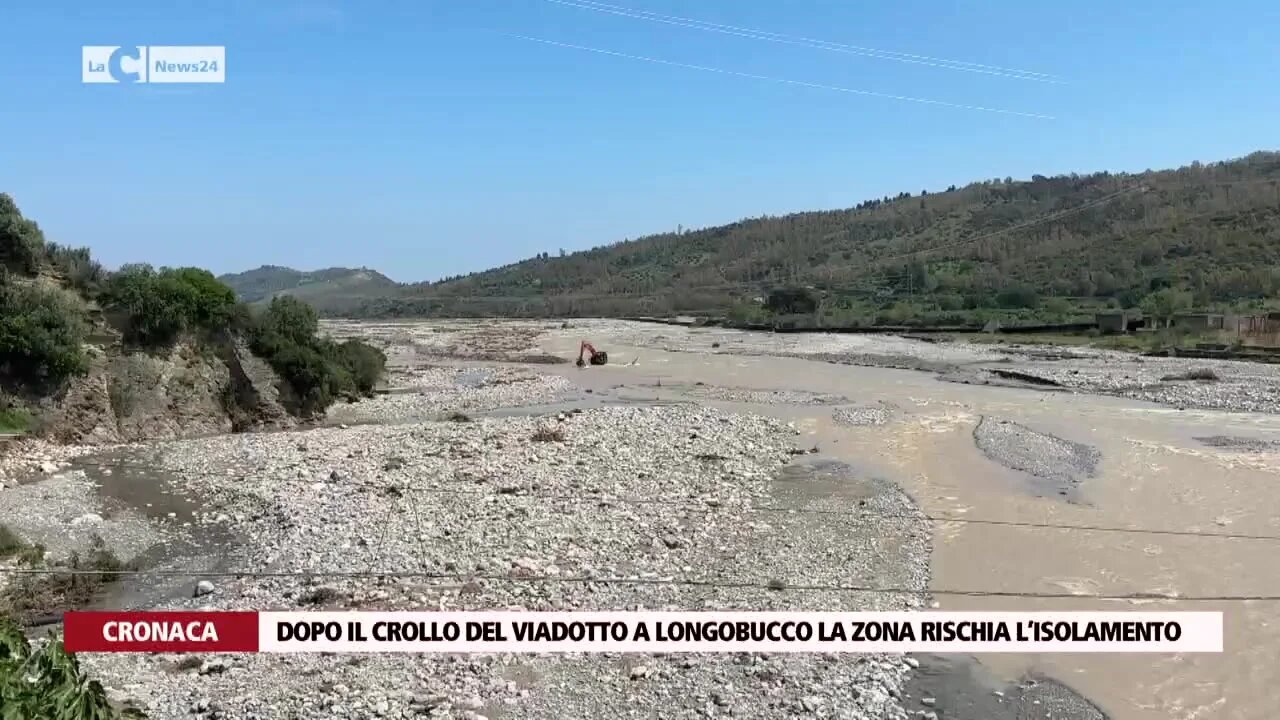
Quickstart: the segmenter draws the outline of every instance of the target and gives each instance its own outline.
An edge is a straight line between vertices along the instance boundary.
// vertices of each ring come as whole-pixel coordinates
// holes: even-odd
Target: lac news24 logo
[[[226,70],[225,46],[82,46],[82,83],[224,83]]]

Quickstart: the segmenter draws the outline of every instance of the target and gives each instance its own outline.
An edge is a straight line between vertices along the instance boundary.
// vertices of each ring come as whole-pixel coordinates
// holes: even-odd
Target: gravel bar
[[[1079,487],[1083,479],[1094,476],[1101,454],[1094,448],[1036,431],[1014,422],[983,417],[975,428],[973,434],[976,445],[991,459],[1009,468],[1026,473],[1038,480],[1037,488],[1045,494],[1058,494],[1074,501],[1079,499]]]

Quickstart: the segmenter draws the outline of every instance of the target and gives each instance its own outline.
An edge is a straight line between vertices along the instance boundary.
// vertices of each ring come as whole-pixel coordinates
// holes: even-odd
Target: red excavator
[[[608,360],[607,353],[603,351],[597,351],[590,343],[583,341],[580,347],[580,352],[576,364],[579,367],[583,367],[589,363],[591,365],[606,365]],[[584,357],[589,358],[584,361]]]

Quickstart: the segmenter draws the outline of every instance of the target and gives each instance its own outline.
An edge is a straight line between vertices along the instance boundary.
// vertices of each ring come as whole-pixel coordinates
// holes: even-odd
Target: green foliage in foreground
[[[386,357],[381,351],[359,341],[349,340],[340,344],[317,336],[318,320],[315,310],[302,301],[287,295],[277,297],[253,320],[250,332],[251,349],[270,364],[293,389],[295,409],[301,415],[307,416],[323,410],[339,398],[353,398],[370,395],[385,370]]]
[[[135,711],[119,711],[112,707],[101,684],[86,677],[74,656],[66,652],[61,642],[52,637],[39,648],[33,650],[17,623],[5,616],[0,616],[0,720],[30,720],[36,718],[51,720],[115,720],[144,717]]]
[[[73,375],[83,373],[87,367],[87,359],[81,347],[85,332],[82,307],[78,307],[73,298],[63,291],[34,284],[17,284],[7,279],[0,279],[0,372],[22,384],[56,384]]]

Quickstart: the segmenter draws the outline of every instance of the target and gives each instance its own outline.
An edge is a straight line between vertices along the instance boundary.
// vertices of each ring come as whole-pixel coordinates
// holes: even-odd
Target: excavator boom
[[[580,350],[576,365],[579,367],[585,367],[588,363],[591,365],[606,365],[608,360],[607,353],[603,351],[597,351],[590,343],[583,341],[580,346]]]

